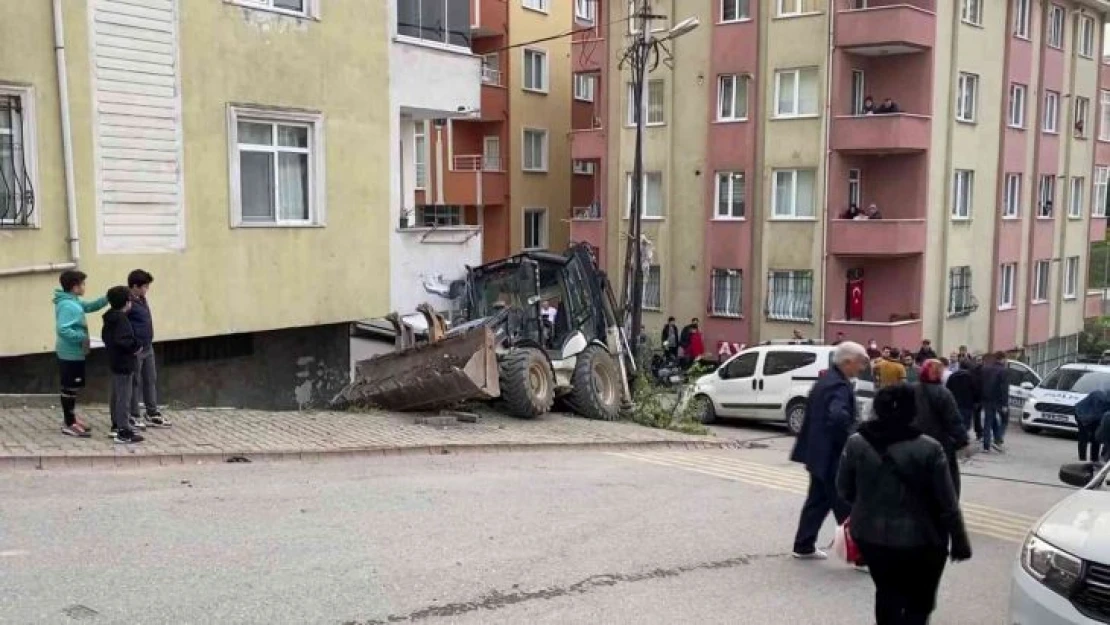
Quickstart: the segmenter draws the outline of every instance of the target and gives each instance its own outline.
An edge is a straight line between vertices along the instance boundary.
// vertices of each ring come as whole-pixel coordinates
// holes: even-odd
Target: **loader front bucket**
[[[494,335],[489,328],[483,326],[429,343],[372,358],[357,363],[353,382],[332,402],[338,407],[353,405],[371,406],[398,411],[415,411],[435,409],[471,399],[486,400],[498,397],[500,393]]]

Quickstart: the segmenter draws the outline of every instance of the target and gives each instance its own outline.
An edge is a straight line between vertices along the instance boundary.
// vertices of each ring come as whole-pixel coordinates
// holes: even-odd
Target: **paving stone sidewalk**
[[[717,447],[729,442],[705,436],[693,436],[621,422],[598,422],[556,413],[534,420],[522,420],[483,410],[478,422],[439,426],[416,423],[418,415],[404,414],[308,411],[280,412],[229,409],[168,411],[173,428],[147,430],[144,444],[119,446],[108,437],[109,419],[106,407],[92,406],[81,411],[94,429],[92,439],[76,439],[60,434],[61,416],[56,408],[0,408],[0,469],[159,465],[226,461],[238,456],[253,460],[316,460],[322,457],[475,451],[509,451],[646,446],[683,447]]]

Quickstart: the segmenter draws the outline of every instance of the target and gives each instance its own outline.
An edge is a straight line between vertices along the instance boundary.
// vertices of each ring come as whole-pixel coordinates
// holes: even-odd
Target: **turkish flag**
[[[864,316],[864,282],[862,278],[848,280],[847,287],[847,320],[852,321],[862,321]]]

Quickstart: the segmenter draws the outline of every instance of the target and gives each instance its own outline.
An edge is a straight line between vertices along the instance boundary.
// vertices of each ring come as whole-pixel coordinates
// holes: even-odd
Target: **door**
[[[500,136],[485,136],[483,142],[483,170],[488,171],[502,171],[500,144]]]
[[[1020,419],[1025,402],[1032,395],[1032,389],[1023,389],[1022,385],[1027,383],[1036,386],[1040,384],[1041,378],[1027,366],[1017,361],[1007,361],[1007,372],[1009,387],[1009,410],[1012,419]]]
[[[715,386],[714,400],[721,416],[746,417],[756,417],[758,390],[756,378],[757,367],[759,364],[761,353],[756,350],[742,354],[726,363],[718,372],[719,380]]]
[[[758,392],[756,416],[766,419],[781,420],[785,418],[785,407],[791,398],[791,389],[798,385],[811,386],[817,379],[816,371],[810,366],[817,362],[817,354],[811,350],[768,350],[764,358],[760,375],[756,381]]]
[[[863,111],[864,100],[866,96],[865,91],[865,73],[861,70],[852,70],[852,115],[861,115]]]

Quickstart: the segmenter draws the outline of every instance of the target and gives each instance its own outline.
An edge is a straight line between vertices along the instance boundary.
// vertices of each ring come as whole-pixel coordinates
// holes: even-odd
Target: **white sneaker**
[[[795,559],[802,560],[828,560],[828,554],[820,549],[816,549],[810,553],[805,553],[793,552],[792,555]]]

